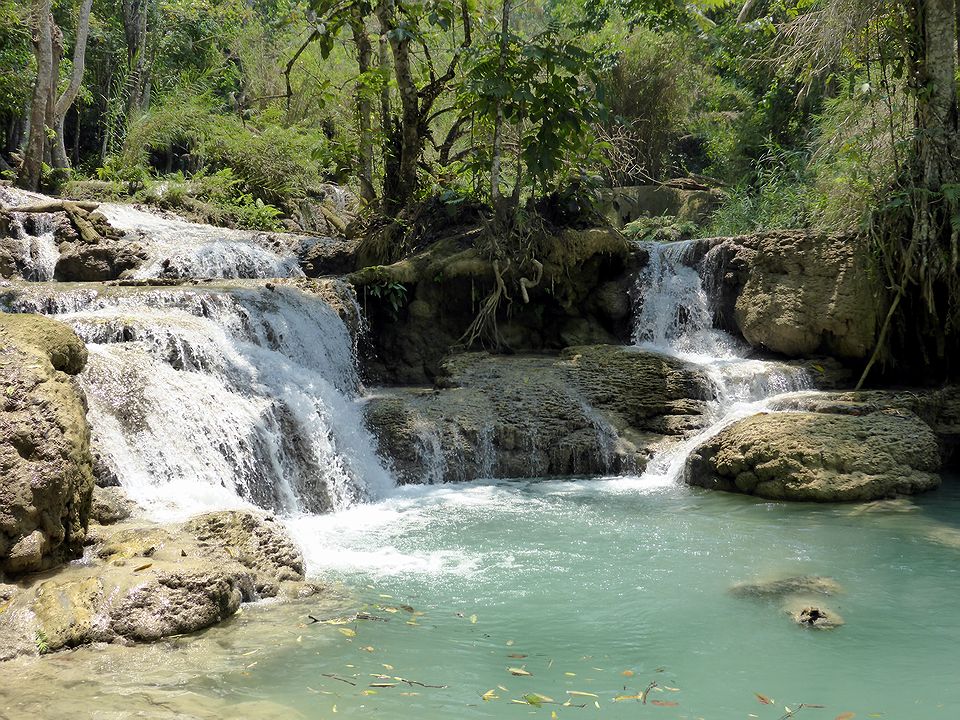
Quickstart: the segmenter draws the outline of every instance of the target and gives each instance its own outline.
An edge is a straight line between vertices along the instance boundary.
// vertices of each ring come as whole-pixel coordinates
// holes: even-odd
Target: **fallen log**
[[[62,204],[65,211],[84,241],[90,243],[97,243],[103,238],[100,234],[89,220],[87,216],[87,212],[76,203],[64,201]]]
[[[99,202],[89,201],[56,200],[36,204],[11,207],[4,207],[0,206],[0,208],[8,212],[27,213],[42,213],[61,212],[66,210],[65,205],[69,204],[86,211],[96,210],[99,206]]]

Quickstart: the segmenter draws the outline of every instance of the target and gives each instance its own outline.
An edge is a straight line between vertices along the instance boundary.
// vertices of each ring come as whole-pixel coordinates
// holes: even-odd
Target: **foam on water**
[[[140,210],[128,205],[104,204],[99,208],[112,224],[126,233],[128,238],[144,245],[150,257],[135,273],[136,278],[267,278],[303,276],[294,251],[267,233],[226,229],[160,216]]]
[[[79,378],[88,398],[94,446],[105,469],[158,518],[183,517],[200,511],[253,504],[287,514],[343,508],[360,499],[379,496],[393,484],[373,449],[373,440],[362,424],[351,336],[342,320],[325,301],[289,288],[239,287],[228,290],[193,288],[103,291],[80,288],[63,291],[35,286],[11,300],[11,310],[25,312],[41,310],[72,326],[88,345],[91,360]]]

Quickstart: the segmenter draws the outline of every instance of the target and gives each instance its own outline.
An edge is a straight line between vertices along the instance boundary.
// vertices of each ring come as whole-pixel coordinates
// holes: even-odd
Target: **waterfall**
[[[88,399],[94,451],[100,456],[101,475],[114,476],[134,498],[160,517],[178,517],[209,509],[252,504],[289,515],[342,508],[359,499],[378,496],[394,484],[375,453],[355,399],[359,388],[350,333],[338,314],[323,299],[289,288],[253,282],[214,287],[137,288],[77,286],[62,290],[55,284],[28,287],[7,297],[7,311],[45,313],[71,325],[88,346],[91,358],[79,379]]]
[[[303,276],[294,248],[287,245],[278,234],[226,229],[159,216],[127,205],[103,204],[99,208],[113,226],[123,231],[128,239],[138,241],[148,253],[148,260],[133,274],[137,278],[261,278]]]
[[[642,244],[649,254],[649,261],[638,277],[634,291],[635,303],[633,340],[637,348],[674,357],[697,366],[712,384],[714,398],[710,404],[710,423],[702,432],[656,455],[651,459],[646,472],[677,479],[690,451],[737,420],[767,408],[770,399],[780,394],[810,389],[810,374],[803,368],[781,362],[749,358],[750,348],[745,342],[713,326],[714,313],[702,277],[710,275],[711,268],[702,266],[710,261],[710,255],[699,261],[694,260],[697,240],[664,243],[650,242]]]
[[[17,272],[27,281],[43,281],[52,280],[59,255],[55,233],[55,227],[51,214],[38,214],[13,213],[10,229],[12,235],[4,243]]]

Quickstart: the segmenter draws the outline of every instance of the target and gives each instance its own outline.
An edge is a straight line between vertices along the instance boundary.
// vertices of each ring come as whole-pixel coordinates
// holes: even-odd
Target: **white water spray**
[[[691,255],[697,240],[669,243],[644,243],[650,259],[637,280],[634,343],[642,349],[670,356],[698,366],[711,383],[715,395],[710,406],[711,424],[700,433],[652,458],[645,474],[677,479],[690,452],[697,446],[737,420],[765,409],[771,399],[780,394],[810,389],[810,376],[805,369],[778,362],[747,358],[749,347],[742,341],[713,326],[713,311],[698,268]]]
[[[358,389],[350,333],[327,302],[292,289],[249,284],[230,289],[190,288],[133,290],[31,288],[15,298],[10,309],[22,312],[41,311],[71,325],[89,346],[90,360],[80,379],[88,398],[95,450],[129,493],[159,518],[181,517],[205,510],[253,504],[289,515],[342,508],[359,499],[379,496],[394,484],[376,456],[355,399]]]

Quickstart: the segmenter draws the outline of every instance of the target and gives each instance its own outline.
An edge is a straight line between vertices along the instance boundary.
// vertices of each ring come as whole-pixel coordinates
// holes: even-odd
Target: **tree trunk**
[[[146,50],[148,6],[148,0],[123,0],[122,9],[124,32],[127,49],[127,67],[129,75],[130,94],[127,101],[128,110],[132,112],[139,110],[142,106],[146,81],[147,54]]]
[[[37,71],[30,110],[29,133],[21,167],[16,182],[19,187],[34,191],[39,189],[46,140],[47,112],[56,82],[53,64],[53,18],[51,12],[51,0],[34,0],[31,10],[32,37],[37,65]]]
[[[64,130],[66,114],[74,102],[81,86],[85,68],[85,54],[89,29],[92,0],[83,0],[80,10],[77,27],[74,51],[72,72],[69,85],[57,101],[54,111],[54,130],[56,134],[53,149],[53,166],[57,168],[68,168],[70,164],[65,145]]]
[[[384,184],[384,210],[391,215],[403,208],[412,197],[417,187],[417,169],[422,147],[422,137],[420,131],[420,108],[418,88],[414,79],[410,55],[410,34],[397,32],[395,0],[380,0],[377,5],[376,12],[390,45],[401,108],[399,135],[398,161],[396,165],[397,176]],[[388,186],[392,192],[387,194]]]
[[[958,175],[957,139],[958,115],[956,81],[957,6],[955,0],[920,0],[918,18],[920,25],[920,39],[923,44],[922,63],[919,80],[921,86],[917,105],[918,149],[923,187],[934,192],[939,192],[944,184],[955,182]]]
[[[498,100],[496,107],[491,160],[491,201],[498,225],[503,225],[506,219],[506,210],[503,206],[500,184],[502,153],[502,139],[504,116],[502,101]],[[505,72],[509,41],[509,32],[511,5],[511,0],[503,0],[498,68],[501,78]]]
[[[374,109],[369,90],[366,86],[372,66],[373,51],[366,25],[366,20],[358,5],[354,4],[350,9],[350,24],[357,53],[358,69],[361,78],[355,87],[359,137],[359,170],[358,175],[361,187],[361,197],[368,202],[375,201],[376,195],[373,180],[373,138],[371,116]]]

